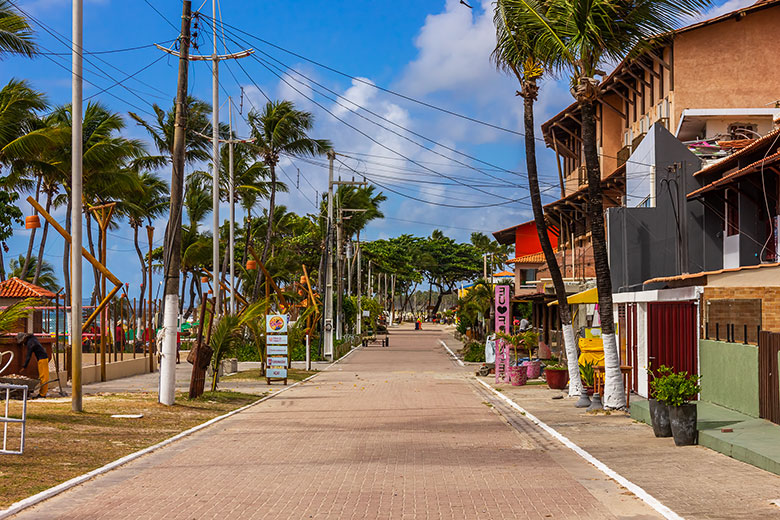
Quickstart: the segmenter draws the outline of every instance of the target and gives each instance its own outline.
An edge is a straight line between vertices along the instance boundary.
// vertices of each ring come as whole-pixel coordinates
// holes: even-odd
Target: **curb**
[[[639,499],[668,520],[683,520],[683,518],[662,503],[642,488],[630,481],[607,466],[588,452],[520,406],[511,399],[495,389],[489,384],[474,376],[475,380],[501,399],[527,419],[585,460],[618,484],[624,487]]]
[[[200,424],[153,445],[111,462],[87,473],[80,475],[39,493],[14,503],[7,508],[0,511],[0,520],[6,519],[42,502],[62,493],[98,476],[120,467],[145,455],[149,454],[221,421],[257,405],[316,377],[320,373],[317,373],[249,404]],[[351,350],[339,359],[323,368],[322,373],[346,358],[361,347],[357,347]]]

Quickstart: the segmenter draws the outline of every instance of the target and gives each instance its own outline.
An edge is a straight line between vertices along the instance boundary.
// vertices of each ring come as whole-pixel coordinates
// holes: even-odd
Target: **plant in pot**
[[[666,403],[658,399],[659,385],[660,377],[664,377],[672,372],[671,368],[661,365],[656,372],[649,366],[647,372],[650,379],[649,388],[650,386],[650,397],[648,400],[652,429],[656,437],[671,437],[672,433],[669,415],[669,408]]]
[[[507,343],[513,347],[515,360],[509,371],[510,381],[513,386],[520,386],[525,384],[527,380],[527,367],[517,366],[518,360],[518,349],[522,348],[524,344],[524,335],[522,334],[510,335],[503,332],[496,332],[497,339],[499,339]]]
[[[674,441],[676,446],[694,445],[697,441],[697,412],[696,403],[689,402],[700,392],[700,376],[690,375],[686,372],[675,372],[671,369],[667,369],[660,376],[654,379],[655,399],[667,405],[669,409],[669,420]]]
[[[539,333],[529,330],[519,334],[523,336],[525,346],[528,352],[529,361],[528,361],[523,364],[527,367],[528,379],[534,379],[539,377],[541,373],[541,360],[533,360],[533,352],[538,346]]]
[[[588,361],[583,363],[579,363],[580,376],[582,381],[583,387],[589,396],[593,394],[594,390],[595,372],[595,366],[594,362]]]
[[[550,364],[546,365],[544,370],[544,374],[549,388],[554,389],[563,390],[568,383],[569,377],[568,368],[566,364],[561,362],[557,359],[553,359]]]

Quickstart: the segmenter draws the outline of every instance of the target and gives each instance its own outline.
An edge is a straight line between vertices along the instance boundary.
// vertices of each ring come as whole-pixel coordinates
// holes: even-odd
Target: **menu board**
[[[266,373],[267,384],[271,384],[271,380],[283,380],[286,386],[288,376],[287,369],[289,362],[288,339],[287,335],[288,327],[288,319],[287,315],[279,314],[266,315],[266,360],[267,364]]]

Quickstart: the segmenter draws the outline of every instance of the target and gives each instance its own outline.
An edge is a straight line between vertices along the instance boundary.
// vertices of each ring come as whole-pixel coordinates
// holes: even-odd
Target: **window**
[[[728,236],[733,236],[739,234],[739,197],[738,192],[732,189],[727,189],[725,194],[726,234]]]

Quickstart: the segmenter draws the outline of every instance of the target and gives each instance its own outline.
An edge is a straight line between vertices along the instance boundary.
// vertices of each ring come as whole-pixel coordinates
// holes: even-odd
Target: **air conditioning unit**
[[[658,122],[668,130],[669,130],[670,120],[668,117],[658,118]]]
[[[632,151],[631,145],[627,145],[620,149],[617,153],[617,166],[619,167],[625,164],[628,160],[631,155]]]

